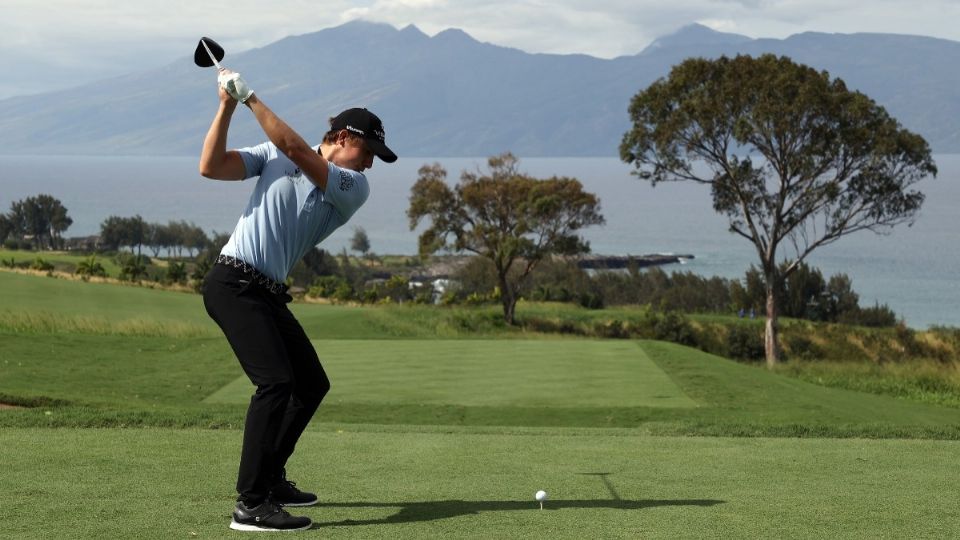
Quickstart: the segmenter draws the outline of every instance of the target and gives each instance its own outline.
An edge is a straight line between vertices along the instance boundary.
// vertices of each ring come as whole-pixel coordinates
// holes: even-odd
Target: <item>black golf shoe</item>
[[[298,507],[315,505],[319,500],[314,493],[306,492],[299,490],[294,482],[286,480],[285,471],[281,473],[280,481],[270,489],[270,498],[277,503],[285,506]]]
[[[312,520],[307,517],[300,517],[292,516],[278,504],[268,500],[250,509],[242,502],[238,502],[232,516],[231,529],[241,531],[295,531],[309,529],[312,525]]]

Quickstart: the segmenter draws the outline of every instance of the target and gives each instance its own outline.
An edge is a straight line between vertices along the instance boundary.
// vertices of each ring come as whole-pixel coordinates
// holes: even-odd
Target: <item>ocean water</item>
[[[194,157],[13,156],[0,156],[0,212],[7,212],[11,202],[45,192],[61,200],[74,221],[66,236],[97,235],[102,221],[111,215],[130,216],[140,214],[147,222],[191,221],[209,232],[231,232],[252,188],[252,182],[226,182],[203,179],[198,173]],[[588,191],[598,194],[606,224],[583,231],[594,253],[609,255],[637,255],[655,253],[693,254],[695,258],[688,263],[664,268],[739,279],[758,258],[751,243],[729,232],[726,219],[713,211],[708,187],[689,183],[666,183],[653,187],[631,175],[629,166],[614,158],[532,158],[520,160],[520,169],[537,177],[564,176],[578,178]],[[938,178],[922,180],[917,186],[928,197],[914,226],[900,226],[885,236],[863,231],[816,250],[807,261],[828,276],[842,272],[850,276],[863,305],[887,304],[916,329],[936,324],[960,326],[960,230],[956,209],[960,202],[960,155],[937,155]],[[321,247],[333,252],[348,248],[355,227],[364,227],[374,252],[384,254],[416,254],[418,229],[411,232],[406,214],[410,189],[421,165],[438,162],[448,171],[448,179],[455,183],[463,170],[485,170],[486,158],[402,158],[392,166],[379,162],[366,173],[371,183],[371,197],[347,225],[328,238]]]

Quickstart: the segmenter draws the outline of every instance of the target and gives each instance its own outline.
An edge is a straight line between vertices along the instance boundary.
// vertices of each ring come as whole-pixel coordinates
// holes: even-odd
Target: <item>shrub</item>
[[[343,277],[331,275],[317,277],[314,281],[313,284],[309,289],[308,294],[315,297],[326,298],[333,297],[339,288],[345,285],[349,286],[347,282]]]
[[[40,257],[38,257],[30,264],[30,269],[40,271],[44,271],[49,272],[54,270],[54,265],[46,261]]]
[[[599,337],[608,338],[623,339],[630,338],[629,326],[620,320],[614,319],[615,320],[601,321],[597,322],[594,326],[594,333]]]
[[[414,295],[412,300],[415,304],[428,305],[435,303],[434,295],[433,291],[431,287],[425,287],[420,290]]]
[[[727,355],[731,358],[753,361],[763,359],[765,355],[764,339],[761,333],[755,327],[744,325],[732,325],[729,329],[727,339]]]
[[[372,304],[377,303],[380,298],[378,288],[379,287],[373,286],[364,289],[360,294],[360,301],[367,304]],[[389,297],[384,297],[382,299],[385,303],[389,303],[390,299]]]
[[[507,326],[501,313],[493,312],[487,312],[483,310],[451,310],[449,315],[446,320],[448,325],[455,330],[472,333],[500,330],[506,328]]]
[[[913,357],[929,356],[927,349],[916,337],[915,331],[907,326],[903,323],[898,323],[895,328],[895,336],[905,355]]]
[[[684,345],[694,345],[696,342],[693,330],[687,318],[678,312],[670,311],[657,317],[653,327],[655,339],[671,342]]]
[[[196,291],[200,292],[204,280],[207,274],[212,269],[214,262],[208,258],[199,258],[191,274],[191,278],[193,281],[193,286]]]
[[[406,300],[410,300],[413,296],[410,287],[409,280],[405,277],[398,275],[394,275],[381,285],[377,287],[378,291],[378,295],[384,298],[388,298],[395,302],[402,302]]]
[[[500,298],[500,291],[498,287],[486,294],[479,292],[472,292],[464,298],[464,303],[468,305],[484,305],[499,302]]]
[[[462,266],[456,270],[453,277],[460,285],[460,297],[465,298],[473,295],[484,296],[486,292],[491,290],[497,286],[497,276],[494,264],[488,259],[479,256],[472,257]]]
[[[345,281],[341,282],[331,296],[335,300],[343,302],[347,302],[353,300],[355,296],[353,287]]]
[[[80,276],[85,280],[89,279],[91,277],[106,277],[106,271],[101,263],[97,259],[96,255],[92,255],[79,263],[76,268],[75,273]]]
[[[554,320],[533,317],[523,319],[521,323],[524,329],[528,331],[544,333],[553,333],[577,335],[583,335],[586,333],[570,321],[562,319]]]
[[[440,299],[440,304],[444,306],[448,306],[456,304],[459,302],[457,291],[453,290],[448,290],[444,292]]]
[[[810,339],[802,335],[793,335],[784,341],[790,357],[796,358],[802,360],[815,360],[824,358],[824,351]]]
[[[569,290],[562,286],[557,287],[544,284],[536,286],[529,294],[530,300],[540,302],[567,302],[571,301],[573,297]]]
[[[929,332],[939,340],[943,342],[947,347],[953,351],[960,352],[960,328],[935,325],[930,328]]]
[[[604,299],[601,293],[588,291],[580,294],[578,300],[579,305],[588,309],[604,309]]]
[[[164,277],[165,280],[170,283],[178,283],[182,284],[186,283],[187,277],[187,272],[185,263],[181,262],[171,262],[167,268]]]
[[[147,272],[146,266],[150,261],[148,257],[141,255],[137,255],[122,252],[117,254],[115,259],[120,268],[119,279],[123,281],[139,281]]]
[[[861,308],[842,313],[839,318],[839,322],[849,324],[878,328],[895,326],[898,321],[895,312],[885,304],[876,303],[873,307]]]
[[[586,273],[578,267],[575,261],[559,259],[547,259],[540,262],[532,273],[529,279],[530,292],[523,296],[535,301],[549,301],[564,302],[579,301],[588,290],[597,288]]]

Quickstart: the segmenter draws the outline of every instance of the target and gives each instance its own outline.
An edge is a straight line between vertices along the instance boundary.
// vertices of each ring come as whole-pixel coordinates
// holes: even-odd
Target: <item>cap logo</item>
[[[365,131],[361,130],[350,125],[348,125],[344,128],[350,131],[358,134],[362,136],[365,136]]]

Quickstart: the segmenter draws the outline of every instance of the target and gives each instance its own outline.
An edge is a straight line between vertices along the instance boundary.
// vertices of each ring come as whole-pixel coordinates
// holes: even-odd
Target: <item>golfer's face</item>
[[[361,172],[372,167],[373,163],[374,155],[363,140],[353,139],[349,139],[344,146],[342,153],[343,158],[341,163],[337,164],[356,171]]]

